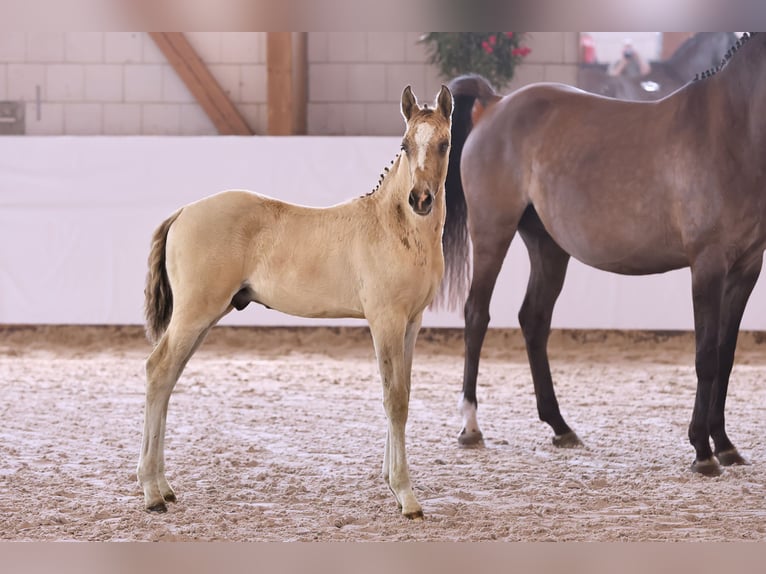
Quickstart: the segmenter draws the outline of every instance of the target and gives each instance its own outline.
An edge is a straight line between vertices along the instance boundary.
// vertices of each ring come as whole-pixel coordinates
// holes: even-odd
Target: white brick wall
[[[418,41],[423,33],[409,32],[363,32],[341,33],[311,32],[308,39],[309,84],[308,133],[313,134],[368,135],[397,135],[401,133],[402,121],[398,108],[402,91],[409,83],[420,100],[431,100],[438,92],[440,85],[450,79],[440,78],[435,67],[427,64],[427,50]],[[507,90],[515,89],[529,83],[541,81],[560,81],[575,84],[577,76],[579,34],[571,32],[539,32],[529,34],[526,43],[533,50],[526,61],[517,68],[516,75]]]
[[[38,85],[41,89],[45,86],[46,72],[46,67],[41,64],[8,63],[7,78],[7,99],[12,100],[35,101],[37,96],[37,89]]]
[[[65,133],[76,133],[80,135],[97,135],[101,134],[103,125],[102,118],[103,108],[100,104],[86,103],[68,103],[64,105],[64,129]]]
[[[103,130],[105,134],[120,135],[133,135],[141,133],[141,105],[132,103],[118,103],[114,104],[104,104],[104,113],[103,117],[104,123]]]
[[[104,46],[104,33],[96,32],[67,32],[65,35],[65,59],[67,62],[90,63],[103,62]]]
[[[0,100],[7,100],[7,65],[0,62]]]
[[[170,134],[211,135],[218,132],[147,33],[137,32],[7,32],[0,35],[0,100],[25,101],[27,134]],[[398,108],[402,89],[410,83],[421,100],[433,98],[444,81],[426,61],[426,49],[418,42],[421,32],[312,32],[308,34],[308,130],[309,134],[366,135],[400,135],[402,123]],[[190,32],[187,38],[255,133],[267,133],[267,102],[266,34],[257,32]],[[530,34],[528,43],[533,50],[528,59],[518,70],[510,89],[532,82],[545,80],[575,82],[578,53],[578,33],[547,32]]]
[[[213,135],[217,130],[148,34],[141,32],[4,32],[0,37],[0,100],[23,101],[26,105],[26,133],[40,135],[72,134],[76,135],[107,134],[119,135],[166,134]],[[256,133],[266,133],[266,54],[265,33],[192,32],[187,34],[188,39]]]
[[[0,62],[9,63],[26,61],[27,46],[26,45],[27,38],[26,33],[20,32],[10,32],[4,31],[0,36]]]

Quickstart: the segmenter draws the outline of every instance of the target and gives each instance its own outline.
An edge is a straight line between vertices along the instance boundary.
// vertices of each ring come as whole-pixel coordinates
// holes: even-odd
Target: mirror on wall
[[[580,37],[580,65],[578,73],[578,87],[597,94],[628,100],[655,100],[668,95],[690,81],[698,74],[717,66],[738,37],[738,33],[726,32],[581,32]]]

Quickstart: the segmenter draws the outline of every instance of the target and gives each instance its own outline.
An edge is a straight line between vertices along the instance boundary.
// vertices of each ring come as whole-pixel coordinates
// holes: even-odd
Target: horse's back
[[[685,146],[680,153],[673,142],[676,136],[668,131],[677,103],[669,98],[655,102],[629,102],[599,96],[560,84],[535,84],[507,96],[496,105],[475,128],[466,145],[461,164],[466,195],[474,195],[473,203],[482,202],[490,205],[491,209],[473,211],[473,227],[491,227],[493,223],[515,225],[529,205],[533,206],[548,232],[562,248],[585,263],[599,268],[625,273],[653,273],[683,266],[686,262],[672,197],[679,187],[692,184],[679,179],[673,162],[687,163],[684,153],[691,153]],[[663,245],[667,253],[658,255],[655,245]]]

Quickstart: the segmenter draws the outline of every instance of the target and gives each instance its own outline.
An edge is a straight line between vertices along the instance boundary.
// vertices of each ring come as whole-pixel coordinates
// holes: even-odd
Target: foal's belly
[[[365,318],[361,303],[354,290],[338,281],[331,282],[317,278],[300,278],[292,276],[282,277],[266,274],[267,281],[257,277],[251,278],[250,285],[255,301],[269,308],[292,315],[311,318]]]

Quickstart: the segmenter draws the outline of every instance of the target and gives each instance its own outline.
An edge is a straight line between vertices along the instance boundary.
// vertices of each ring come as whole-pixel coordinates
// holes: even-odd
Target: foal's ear
[[[442,85],[439,94],[437,98],[437,102],[438,108],[444,116],[446,118],[450,120],[453,109],[453,98],[451,93],[447,86]]]
[[[417,99],[413,93],[410,85],[407,85],[402,94],[401,107],[401,111],[406,121],[409,121],[412,115],[418,108],[417,103]]]

